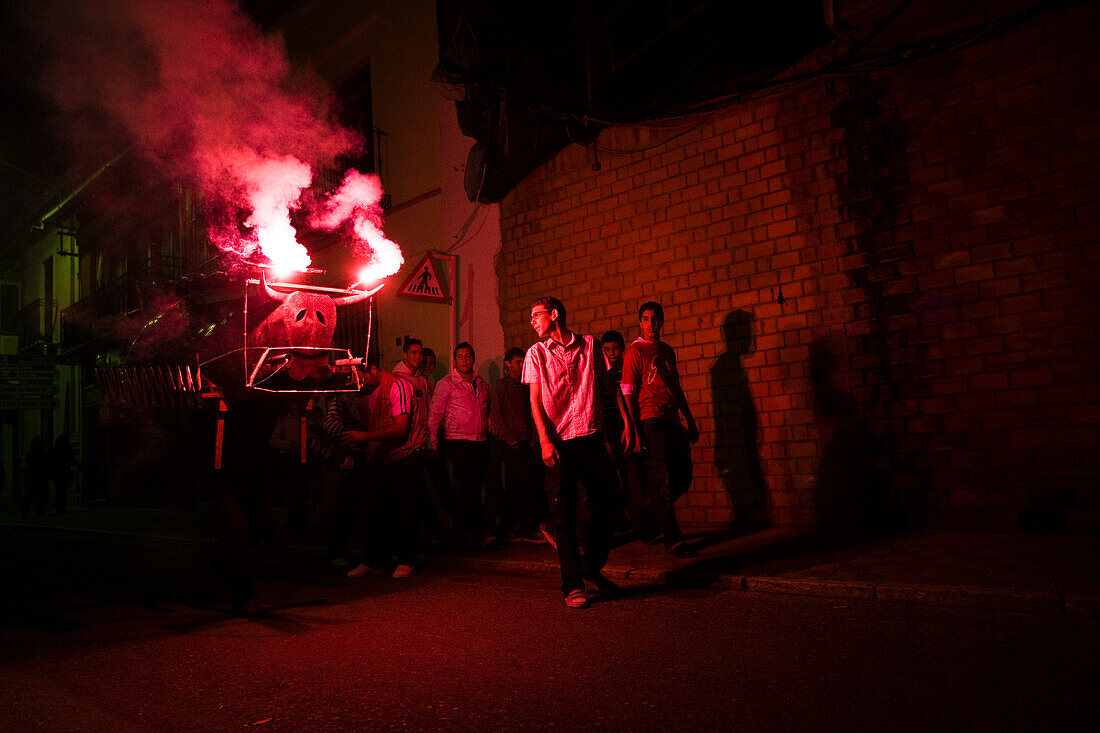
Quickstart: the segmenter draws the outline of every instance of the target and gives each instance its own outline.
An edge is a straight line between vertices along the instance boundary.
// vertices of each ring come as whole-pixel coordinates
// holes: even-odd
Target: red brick
[[[1095,502],[1097,477],[1072,460],[1036,462],[1038,457],[1095,443],[1099,395],[1082,387],[1094,383],[1097,331],[1092,293],[1098,278],[1090,263],[1100,262],[1096,111],[1079,97],[1081,80],[1100,80],[1091,43],[1098,20],[1085,4],[1043,16],[998,40],[923,63],[922,70],[883,71],[891,91],[878,101],[885,117],[900,116],[910,131],[904,158],[888,161],[897,175],[888,191],[873,178],[861,190],[845,130],[832,126],[831,109],[852,88],[847,81],[805,85],[802,89],[720,112],[687,134],[669,141],[665,130],[610,128],[602,140],[637,153],[608,158],[601,173],[590,172],[589,152],[577,145],[524,180],[501,204],[502,250],[498,265],[502,314],[523,313],[532,289],[558,291],[577,315],[578,327],[629,326],[638,299],[655,296],[677,312],[669,338],[680,350],[684,386],[701,416],[714,410],[710,367],[727,352],[721,324],[731,312],[742,310],[755,335],[752,350],[736,360],[757,411],[759,450],[773,502],[772,521],[809,521],[816,509],[807,486],[829,428],[813,410],[809,346],[826,338],[838,355],[834,384],[854,397],[877,430],[887,418],[898,454],[897,486],[905,486],[912,511],[939,520],[977,517],[992,507],[1020,507],[1022,495],[983,467],[1013,466],[1020,480],[1062,480]],[[736,514],[710,460],[716,437],[708,433],[700,440],[696,484],[680,505],[698,522]],[[506,343],[530,344],[529,325],[510,315],[502,318]],[[892,207],[888,220],[870,213],[880,196],[889,195]],[[774,303],[779,283],[789,303]],[[990,101],[1010,106],[991,114]]]

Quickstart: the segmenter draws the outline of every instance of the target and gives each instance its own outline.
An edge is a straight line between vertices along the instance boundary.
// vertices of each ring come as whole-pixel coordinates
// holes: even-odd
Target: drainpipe
[[[433,252],[433,257],[446,261],[448,274],[448,291],[450,296],[449,335],[449,346],[448,359],[452,359],[457,342],[457,330],[458,326],[457,315],[457,295],[456,291],[457,277],[457,256],[452,254],[438,254]],[[453,367],[448,360],[449,367]]]

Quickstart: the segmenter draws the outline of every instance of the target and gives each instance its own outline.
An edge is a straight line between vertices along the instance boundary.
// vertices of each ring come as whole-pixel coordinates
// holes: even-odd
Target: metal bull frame
[[[358,366],[364,363],[366,357],[355,357],[349,349],[331,347],[249,344],[248,285],[261,285],[271,299],[282,301],[295,292],[306,292],[330,297],[336,306],[349,305],[373,298],[383,285],[367,290],[336,288],[285,282],[268,282],[265,275],[258,279],[252,278],[245,281],[244,295],[242,347],[224,352],[191,365],[155,365],[104,367],[95,369],[93,375],[96,386],[103,399],[119,405],[160,409],[201,409],[205,400],[225,400],[223,385],[215,384],[202,370],[215,362],[239,352],[243,363],[242,385],[247,389],[265,393],[316,395],[359,391],[362,387]],[[327,356],[332,375],[322,380],[299,383],[287,377],[286,368],[294,358],[318,359]],[[366,341],[368,350],[373,338],[373,312],[368,315]]]
[[[190,365],[125,366],[95,369],[94,376],[96,386],[103,398],[121,405],[174,409],[200,409],[211,402],[216,402],[218,412],[215,437],[214,469],[222,468],[226,417],[230,411],[230,400],[221,387],[203,375],[203,366],[239,352],[244,365],[243,385],[246,389],[269,393],[315,395],[360,391],[362,384],[358,367],[365,362],[365,357],[355,358],[350,350],[331,347],[276,345],[249,345],[248,304],[248,285],[261,285],[272,299],[283,301],[294,292],[306,292],[330,297],[336,306],[349,305],[371,299],[382,288],[383,283],[370,290],[344,289],[291,283],[267,282],[265,274],[259,279],[249,279],[245,281],[243,317],[243,346],[197,363],[193,371]],[[318,359],[325,355],[332,375],[318,382],[300,384],[286,374],[286,368],[295,358]],[[307,461],[306,418],[301,418],[301,462]],[[368,353],[373,337],[373,312],[368,317],[366,340]],[[249,352],[259,352],[255,363],[250,365]]]
[[[331,347],[301,346],[248,346],[248,295],[246,286],[244,304],[244,383],[247,388],[267,392],[299,394],[324,394],[346,392],[358,392],[361,388],[359,371],[355,367],[363,363],[365,358],[355,358],[350,350]],[[292,283],[268,282],[265,275],[258,279],[248,279],[245,284],[262,285],[270,298],[282,301],[293,292],[306,292],[330,297],[336,306],[349,305],[371,299],[382,288],[383,283],[370,290],[345,289]],[[305,358],[319,358],[327,355],[334,375],[306,389],[299,385],[280,386],[280,376],[286,384],[285,369],[294,357]],[[372,339],[373,313],[369,313],[366,340],[368,350]],[[249,369],[249,349],[260,352],[253,368]]]

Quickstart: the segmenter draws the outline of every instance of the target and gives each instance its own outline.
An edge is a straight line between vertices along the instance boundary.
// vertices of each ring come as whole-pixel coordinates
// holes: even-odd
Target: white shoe
[[[347,577],[352,578],[362,578],[376,572],[373,568],[367,565],[361,563],[347,573]]]
[[[414,573],[415,569],[412,565],[399,564],[393,573],[392,578],[398,579],[410,577]]]
[[[556,539],[546,524],[539,524],[539,531],[548,543],[556,552],[558,548]]]

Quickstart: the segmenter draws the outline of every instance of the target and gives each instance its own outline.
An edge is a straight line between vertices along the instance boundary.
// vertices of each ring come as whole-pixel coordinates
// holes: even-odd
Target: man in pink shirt
[[[490,398],[488,386],[474,370],[475,356],[472,345],[464,341],[457,345],[453,354],[454,370],[437,383],[431,402],[428,415],[429,436],[433,449],[439,442],[438,434],[442,426],[442,453],[451,464],[457,484],[453,503],[456,531],[462,539],[487,550],[496,539],[489,533],[482,496],[484,481],[489,458],[489,428]]]
[[[617,476],[603,441],[598,380],[607,381],[607,360],[594,336],[575,334],[566,327],[566,308],[556,297],[536,298],[531,310],[531,324],[542,341],[531,346],[526,355],[521,379],[530,386],[532,412],[546,469],[545,485],[556,537],[562,581],[561,588],[569,608],[586,608],[593,593],[610,583],[600,574],[608,555],[613,529]],[[611,386],[624,421],[622,440],[627,451],[633,444],[633,423],[621,394]],[[595,586],[586,595],[586,581]]]
[[[643,532],[653,523],[663,536],[666,548],[677,557],[688,558],[699,556],[685,542],[674,512],[674,501],[687,491],[693,476],[690,445],[698,440],[699,432],[681,387],[674,350],[660,339],[664,318],[662,305],[652,301],[642,304],[639,312],[640,337],[629,346],[624,357],[621,387],[637,427],[637,449],[642,454],[645,475],[635,488],[641,494],[632,497],[631,518]],[[680,412],[685,417],[687,429],[680,423]]]

